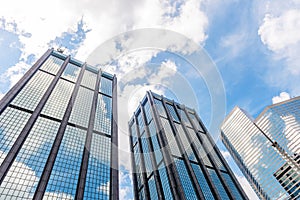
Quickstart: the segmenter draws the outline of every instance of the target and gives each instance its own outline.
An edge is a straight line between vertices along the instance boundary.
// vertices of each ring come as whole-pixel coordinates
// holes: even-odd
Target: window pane
[[[102,76],[100,82],[100,86],[99,90],[100,92],[110,96],[112,96],[112,80],[106,78]]]
[[[155,175],[152,175],[148,182],[150,194],[150,198],[154,200],[154,199],[158,199],[158,196],[155,183],[154,176]]]
[[[52,55],[43,63],[43,65],[39,68],[50,73],[56,75],[57,71],[58,72],[64,61],[63,60]]]
[[[36,73],[25,86],[12,102],[11,104],[24,108],[28,109],[32,111],[34,110],[40,101],[42,97],[48,88],[51,82],[54,78],[54,76],[48,74],[41,71],[37,71]]]
[[[64,115],[66,109],[70,98],[72,94],[74,86],[74,84],[64,80],[60,79],[54,89],[47,101],[41,113],[58,119],[62,119]]]
[[[40,117],[39,117],[36,122],[24,144],[17,156],[1,185],[0,192],[1,190],[1,198],[8,198],[29,199],[33,196],[36,189],[37,184],[43,171],[45,165],[50,151],[60,124],[56,122]]]
[[[88,168],[86,181],[84,193],[84,199],[109,199],[109,195],[110,173],[110,165],[111,145],[110,138],[93,133],[91,148],[88,164]]]
[[[165,197],[166,200],[172,200],[173,198],[172,193],[170,188],[170,184],[168,178],[165,166],[162,164],[159,169],[159,174],[161,179],[163,190]]]
[[[82,158],[84,147],[85,145],[86,131],[71,126],[67,126],[67,127],[62,140],[51,174],[46,190],[44,197],[53,198],[57,197],[59,195],[61,199],[67,199],[74,198],[75,195]]]
[[[0,150],[1,162],[2,162],[11,147],[16,140],[19,135],[27,122],[30,116],[31,115],[27,113],[19,110],[8,107],[7,107],[0,117]]]
[[[81,68],[73,64],[69,63],[68,63],[62,75],[61,76],[61,77],[71,81],[76,82],[77,79],[79,75]]]
[[[94,73],[87,70],[84,71],[86,72],[84,72],[81,84],[82,85],[89,88],[94,90],[95,88],[95,87],[97,76],[98,75]]]
[[[96,110],[95,119],[94,130],[111,135],[111,131],[112,105],[112,99],[103,95],[99,94],[98,95],[98,101]]]
[[[79,87],[79,89],[77,97],[74,103],[73,109],[70,117],[69,122],[76,123],[74,124],[79,125],[87,128],[89,120],[92,103],[93,95],[93,91],[87,89],[82,87]]]
[[[229,198],[220,180],[219,179],[219,178],[216,173],[215,170],[211,169],[207,169],[215,186],[219,194],[222,198],[223,199],[229,200]]]

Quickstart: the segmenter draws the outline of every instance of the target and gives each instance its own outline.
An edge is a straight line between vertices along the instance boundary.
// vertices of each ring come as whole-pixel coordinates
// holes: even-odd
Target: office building
[[[221,136],[223,142],[246,177],[257,194],[262,199],[296,199],[300,198],[300,168],[299,163],[300,159],[299,155],[300,151],[300,96],[292,99],[266,107],[258,117],[254,119],[245,111],[238,107],[234,108],[221,125]]]
[[[147,92],[134,114],[129,123],[131,157],[133,174],[132,172],[135,199],[174,199],[178,200],[191,199],[247,199],[246,195],[237,181],[217,147],[201,121],[195,111],[180,104],[151,92]]]
[[[116,92],[116,77],[75,59],[50,49],[35,63],[19,81],[0,101],[0,195],[0,199],[118,199],[118,139],[116,121],[117,117]]]

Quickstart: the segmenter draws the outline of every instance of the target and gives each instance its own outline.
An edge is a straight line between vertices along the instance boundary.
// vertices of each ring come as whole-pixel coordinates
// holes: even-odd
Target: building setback
[[[221,137],[223,142],[246,177],[257,194],[262,199],[300,199],[300,193],[300,133],[300,96],[292,99],[276,104],[267,107],[256,119],[252,119],[252,117],[243,110],[238,107],[234,108],[224,121],[221,127]]]
[[[89,65],[50,49],[36,62],[20,80],[0,101],[0,199],[110,199],[118,199],[118,154],[117,150],[118,140],[116,121],[117,117],[116,90],[117,78]]]
[[[180,104],[151,92],[147,92],[129,123],[131,157],[133,174],[132,172],[135,199],[221,199],[247,199],[246,195],[239,184],[201,121],[195,111]]]

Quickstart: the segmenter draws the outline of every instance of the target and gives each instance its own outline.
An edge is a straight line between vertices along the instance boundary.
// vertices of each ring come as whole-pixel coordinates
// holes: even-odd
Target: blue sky
[[[103,0],[69,1],[37,1],[30,0],[25,2],[13,0],[3,2],[0,9],[0,98],[8,91],[35,61],[40,56],[50,47],[57,48],[61,46],[66,48],[65,53],[70,54],[81,60],[93,61],[90,56],[101,44],[116,35],[141,28],[155,28],[172,30],[181,34],[203,47],[215,64],[224,84],[226,98],[225,103],[225,113],[220,114],[222,118],[236,105],[246,110],[255,118],[265,106],[300,94],[299,84],[300,64],[300,0],[274,1],[205,0],[171,1],[164,0],[124,1],[113,0],[109,3]],[[107,47],[122,55],[106,66],[107,70],[117,74],[121,87],[120,102],[127,103],[130,108],[121,112],[121,116],[129,116],[136,104],[148,89],[163,93],[173,98],[180,97],[180,90],[167,90],[166,86],[172,82],[171,77],[182,75],[184,81],[188,79],[188,64],[178,56],[161,50],[143,50],[126,53],[126,44],[130,41],[126,37],[116,45]],[[206,97],[211,94],[200,77],[193,81],[187,81],[190,89],[194,90],[200,115],[207,127],[211,122],[211,99]],[[132,194],[128,185],[130,181],[125,169],[129,167],[125,155],[121,154],[121,161],[123,171],[121,175],[122,187],[121,192],[124,198],[129,198]],[[121,148],[126,150],[129,144],[121,144]],[[245,181],[237,169],[239,180]],[[225,149],[220,145],[224,154],[228,157]],[[199,92],[195,92],[195,87],[201,88]],[[193,105],[192,99],[190,103],[182,102],[189,105]]]

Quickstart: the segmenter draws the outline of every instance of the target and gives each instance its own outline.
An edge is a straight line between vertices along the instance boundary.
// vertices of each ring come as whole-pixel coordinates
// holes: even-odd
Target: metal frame
[[[97,75],[96,84],[93,96],[92,105],[89,120],[88,128],[86,136],[85,145],[83,153],[82,159],[79,176],[78,179],[77,188],[75,196],[75,199],[83,199],[84,195],[84,190],[86,181],[86,177],[88,168],[89,156],[90,152],[94,126],[95,119],[95,115],[98,101],[98,94],[101,77],[102,73],[100,69]]]
[[[172,117],[167,107],[165,99],[162,96],[162,102],[167,115],[167,117],[174,135],[176,142],[179,148],[180,152],[182,156],[186,167],[193,186],[194,188],[195,193],[199,199],[204,199],[204,195],[199,184],[195,174],[193,170],[187,154],[184,148],[184,146],[182,142],[178,132],[175,127],[175,125],[172,119]],[[174,100],[171,105],[172,106],[174,107]],[[179,117],[181,124],[182,124],[181,120]],[[178,114],[177,112],[177,116],[179,116]],[[185,135],[186,133],[184,129]]]
[[[158,198],[161,199],[165,199],[161,181],[158,170],[157,169],[157,163],[155,157],[153,145],[151,139],[150,139],[151,137],[145,114],[144,109],[141,103],[140,103],[139,107],[141,111],[142,118],[145,125],[145,133],[147,138],[147,142],[150,149],[150,156],[153,172],[154,173],[153,175],[155,180],[156,190],[157,188]],[[149,101],[148,103],[150,104]]]
[[[201,143],[202,145],[203,143],[203,147],[207,155],[213,166],[215,171],[225,190],[227,194],[230,199],[234,199],[235,198],[233,194],[221,173],[220,170],[217,165],[215,160],[211,154],[206,144],[205,144],[201,134],[196,134]],[[194,123],[191,119],[186,109],[184,107],[183,111],[184,110],[193,128],[196,133],[199,133],[196,128]],[[209,135],[205,127],[201,122],[199,118],[196,113],[195,111],[194,114],[197,120],[201,125],[201,126],[205,132],[203,133],[206,134],[207,136]],[[216,145],[209,140],[213,147],[214,150]]]
[[[42,98],[35,109],[24,127],[16,140],[5,158],[2,163],[0,167],[0,184],[2,184],[3,180],[15,159],[18,153],[22,147],[25,141],[36,121],[40,114],[48,99],[55,87],[59,79],[70,59],[70,56],[65,59],[65,60],[55,77],[52,81],[50,85],[47,89]],[[38,66],[36,69],[37,70]]]
[[[32,77],[37,71],[45,61],[46,61],[53,51],[53,49],[48,49],[43,56],[36,61],[36,62],[23,76],[7,93],[0,101],[0,115],[10,103],[21,90]]]
[[[65,131],[70,117],[74,102],[77,96],[80,85],[86,66],[86,64],[84,64],[81,70],[70,99],[64,115],[62,120],[57,134],[53,145],[52,146],[51,150],[46,163],[38,184],[37,187],[36,191],[33,197],[33,199],[38,200],[42,199],[44,194],[51,174],[60,145],[62,141],[63,137]]]
[[[111,149],[111,171],[110,175],[111,180],[110,185],[110,199],[114,200],[118,200],[119,198],[119,169],[118,150],[119,152],[118,145],[118,123],[117,102],[117,79],[116,75],[114,75],[112,85],[113,92],[112,93],[112,124],[111,128],[112,126],[111,144],[112,142]]]
[[[156,130],[158,130],[158,141],[160,145],[162,151],[163,159],[166,168],[167,174],[169,180],[172,193],[175,200],[184,200],[186,199],[184,193],[179,177],[178,173],[174,165],[174,161],[171,155],[170,150],[167,143],[166,144],[167,139],[166,137],[164,128],[162,126],[160,118],[159,120],[159,115],[157,110],[154,104],[154,100],[151,92],[147,92],[147,97],[149,101],[150,105],[150,109],[155,123]]]
[[[191,146],[196,158],[198,162],[202,172],[205,178],[214,198],[218,200],[221,199],[220,195],[219,195],[217,190],[215,186],[205,165],[200,153],[197,148],[190,135],[186,127],[182,121],[180,117],[181,124],[184,131]],[[174,108],[178,115],[179,116],[180,116],[179,113],[177,106],[177,105],[174,104]],[[185,109],[181,110],[184,112],[185,112]],[[184,107],[183,105],[182,107]]]

